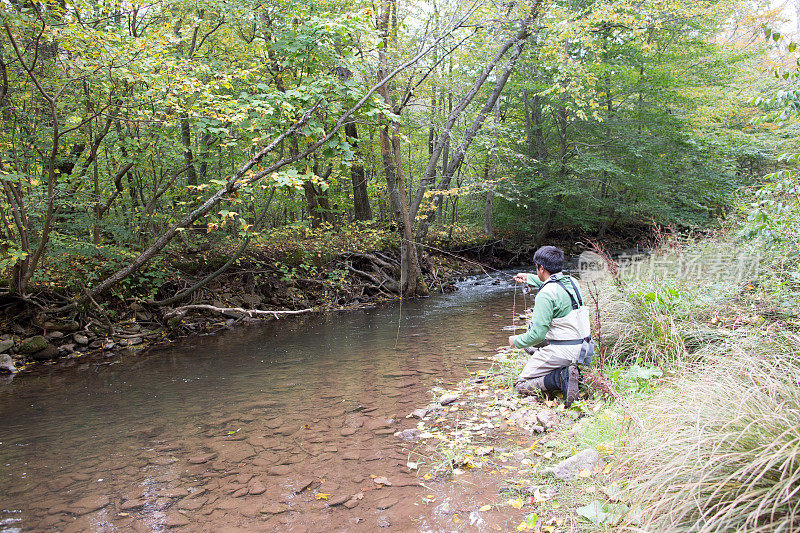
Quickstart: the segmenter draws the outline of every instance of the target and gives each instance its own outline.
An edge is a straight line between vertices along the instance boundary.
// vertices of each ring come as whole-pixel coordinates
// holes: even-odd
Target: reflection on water
[[[506,338],[500,328],[510,323],[513,291],[507,280],[500,283],[485,279],[464,282],[456,293],[402,304],[362,311],[293,318],[239,329],[212,337],[190,339],[178,346],[137,357],[116,357],[82,371],[47,368],[20,377],[0,391],[0,530],[119,530],[152,531],[166,528],[268,530],[370,529],[379,526],[412,530],[427,510],[415,505],[420,491],[415,473],[408,470],[393,433],[412,424],[404,416],[430,400],[428,389],[438,381],[445,385],[456,382]],[[392,486],[377,485],[370,476],[388,476]]]

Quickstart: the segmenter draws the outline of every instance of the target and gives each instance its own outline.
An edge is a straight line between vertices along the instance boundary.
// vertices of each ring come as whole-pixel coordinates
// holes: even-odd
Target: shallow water
[[[430,402],[429,387],[449,384],[486,365],[485,360],[509,334],[501,329],[511,323],[512,304],[520,312],[524,304],[509,282],[482,278],[461,283],[459,291],[419,301],[359,311],[293,318],[240,328],[210,337],[190,339],[172,347],[138,356],[118,356],[84,365],[84,370],[49,367],[20,376],[0,390],[0,531],[30,530],[89,531],[234,530],[296,531],[441,529],[437,515],[419,502],[424,493],[395,432],[415,425],[404,416]],[[377,485],[372,476],[387,477],[392,486]],[[362,493],[346,505],[329,504]]]

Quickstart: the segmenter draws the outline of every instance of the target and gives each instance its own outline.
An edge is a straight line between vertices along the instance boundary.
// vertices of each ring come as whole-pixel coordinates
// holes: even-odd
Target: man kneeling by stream
[[[582,295],[574,279],[562,273],[564,257],[563,251],[553,246],[543,246],[536,251],[533,258],[537,273],[519,273],[514,278],[517,283],[526,283],[538,289],[534,305],[532,317],[525,334],[509,336],[510,347],[523,348],[531,355],[517,380],[516,387],[519,393],[530,396],[540,391],[562,391],[567,408],[578,398],[579,364],[589,364],[593,353],[593,342],[591,338],[589,315],[583,304]]]

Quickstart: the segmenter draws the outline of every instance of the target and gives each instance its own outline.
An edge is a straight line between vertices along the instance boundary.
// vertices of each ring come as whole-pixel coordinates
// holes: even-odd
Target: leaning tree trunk
[[[532,31],[531,26],[538,17],[541,0],[536,0],[528,17],[522,21],[520,29],[515,36],[504,42],[495,55],[476,80],[472,87],[459,103],[448,118],[439,140],[422,178],[420,184],[427,183],[428,178],[433,175],[444,145],[456,120],[475,96],[494,68],[498,64],[509,49],[513,49],[505,68],[496,81],[495,86],[484,105],[465,133],[464,138],[453,155],[453,159],[446,168],[442,168],[442,175],[438,188],[441,192],[447,189],[453,176],[463,162],[465,154],[487,117],[494,107],[519,58]],[[442,195],[438,194],[434,199],[433,204],[422,217],[417,227],[415,237],[418,242],[422,242],[427,236],[428,228],[435,219],[437,207],[442,202]],[[416,219],[426,191],[421,187],[417,190],[412,207],[412,218]]]

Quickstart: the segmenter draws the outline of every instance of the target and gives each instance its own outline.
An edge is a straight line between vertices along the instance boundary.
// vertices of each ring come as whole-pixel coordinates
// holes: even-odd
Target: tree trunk
[[[421,268],[413,241],[413,229],[406,198],[403,172],[401,164],[401,150],[399,134],[399,124],[395,124],[390,135],[387,118],[382,115],[380,131],[381,156],[389,193],[390,203],[402,233],[401,250],[401,273],[400,288],[401,296],[413,297],[429,295],[428,288],[422,276]],[[381,82],[385,77],[388,70],[387,48],[389,41],[389,19],[395,0],[383,0],[379,23],[383,46],[379,50],[379,62],[378,78]],[[395,109],[389,93],[388,84],[383,84],[378,92],[390,108]]]
[[[559,149],[558,160],[559,164],[558,181],[552,186],[557,190],[564,185],[568,177],[569,171],[567,166],[568,158],[568,122],[567,111],[563,106],[554,111],[555,116],[558,127],[559,143]],[[563,194],[557,194],[550,205],[550,209],[545,219],[542,223],[536,235],[536,241],[537,245],[543,245],[552,227],[564,198]]]
[[[188,116],[184,113],[181,118],[181,140],[184,147],[184,157],[187,168],[187,184],[194,186],[198,185],[197,174],[194,165],[194,161],[192,149],[192,138],[189,120]]]
[[[366,221],[373,218],[368,196],[367,185],[364,167],[361,161],[361,154],[358,145],[358,132],[356,124],[353,121],[345,125],[345,132],[349,142],[353,148],[356,154],[357,161],[351,166],[350,173],[353,191],[353,198],[354,216],[355,220]]]

